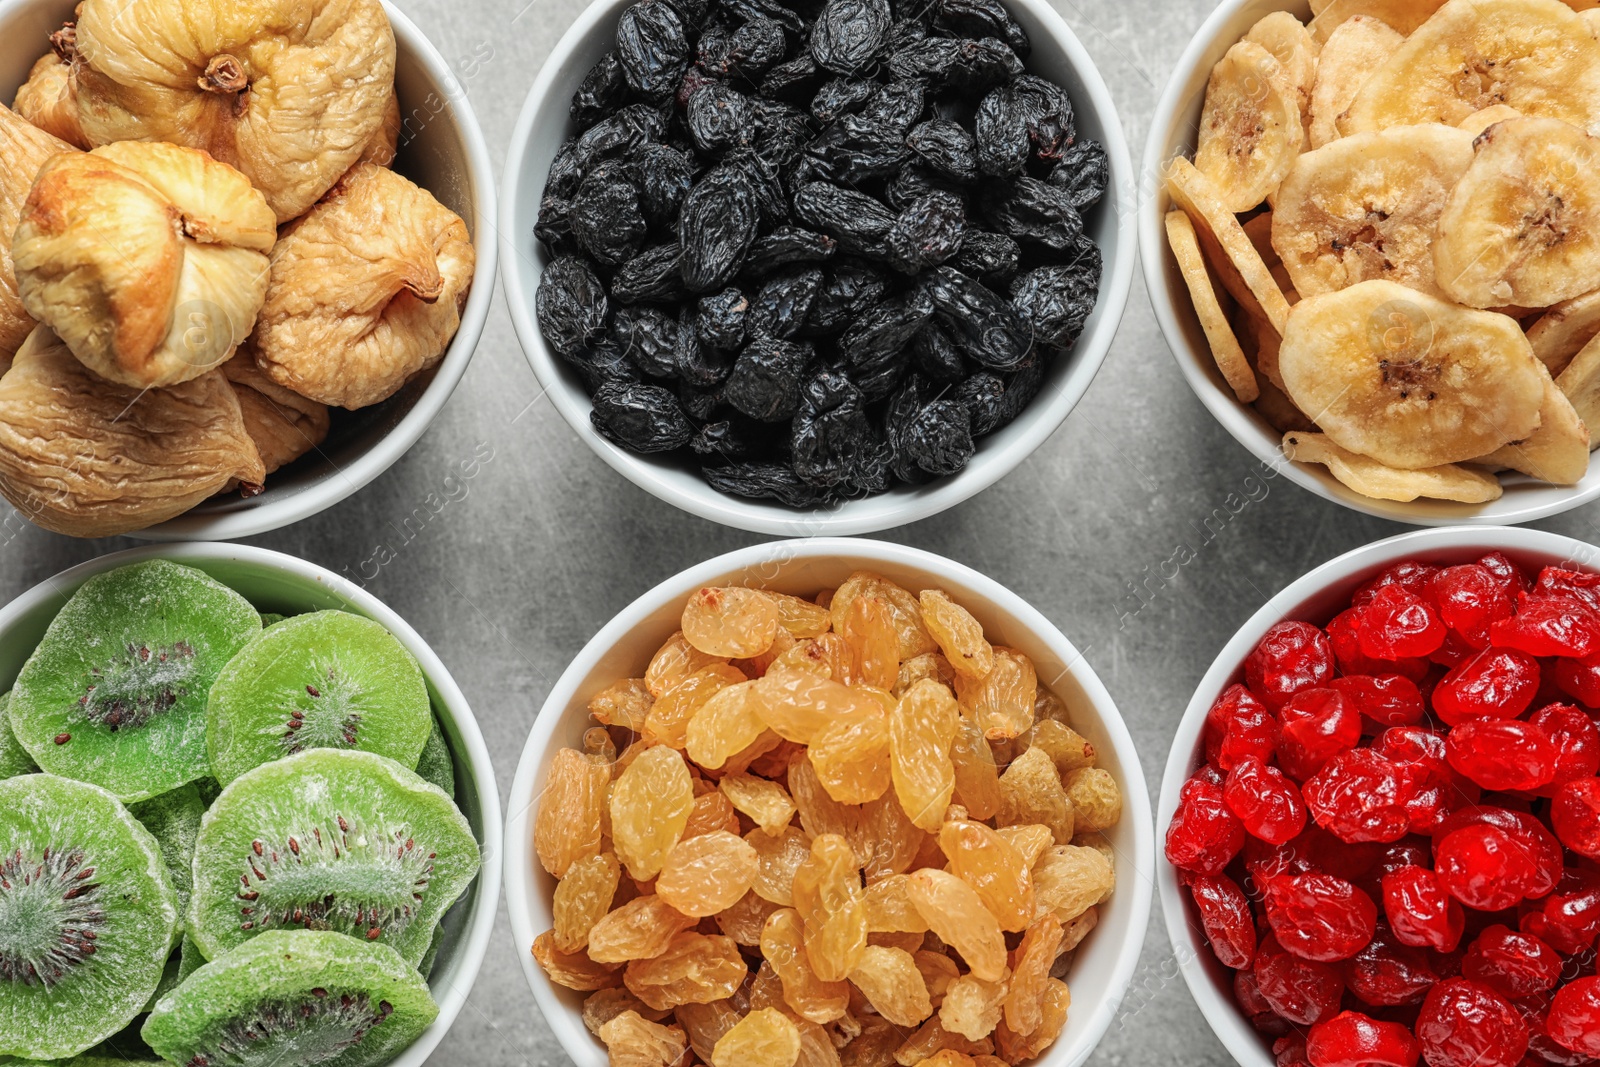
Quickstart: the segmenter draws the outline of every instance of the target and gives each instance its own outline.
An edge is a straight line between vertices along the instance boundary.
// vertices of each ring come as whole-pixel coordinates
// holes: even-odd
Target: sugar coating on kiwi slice
[[[259,614],[242,596],[196,569],[153,559],[94,576],[79,589],[57,615],[16,681],[8,713],[17,738],[44,771],[99,784],[128,803],[159,795],[208,774],[205,707],[209,690],[218,673],[261,627]]]
[[[418,775],[451,797],[455,797],[455,779],[452,755],[436,718],[416,765]]]
[[[36,773],[39,769],[27,752],[17,740],[10,725],[8,709],[10,698],[10,691],[0,695],[0,780],[26,774]]]
[[[288,929],[326,930],[389,946],[415,967],[426,953],[435,925],[478,873],[480,855],[470,826],[450,798],[399,763],[375,754],[351,750],[315,749],[255,768],[226,787],[203,820],[196,848],[188,933],[209,960],[265,932]]]
[[[167,1061],[186,1067],[265,1067],[288,1064],[369,1067],[386,1062],[416,1039],[439,1011],[420,975],[391,949],[329,932],[300,930],[268,932],[201,967],[155,1007],[141,1031],[144,1040]]]
[[[192,887],[192,861],[201,821],[207,807],[196,784],[190,783],[173,791],[129,806],[130,811],[158,842],[177,897],[180,915],[186,914]]]
[[[0,1055],[49,1060],[78,1055],[119,1031],[144,1009],[163,975],[179,920],[176,898],[157,842],[114,796],[97,786],[38,773],[0,781]]]
[[[402,644],[378,622],[350,613],[329,609],[285,619],[262,631],[224,668],[212,686],[207,707],[207,740],[212,773],[224,785],[260,764],[314,748],[360,749],[388,757],[414,768],[432,729],[431,706],[420,665]]]

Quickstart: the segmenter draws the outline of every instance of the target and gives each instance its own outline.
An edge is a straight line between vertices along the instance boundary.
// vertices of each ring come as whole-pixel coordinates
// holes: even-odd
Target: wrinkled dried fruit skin
[[[691,188],[680,215],[678,234],[683,251],[682,272],[686,287],[693,293],[707,293],[726,286],[738,271],[756,234],[758,214],[756,189],[744,171],[736,167],[719,167],[705,175]]]
[[[581,991],[592,991],[616,987],[623,983],[623,971],[618,965],[597,963],[583,953],[564,953],[555,947],[553,931],[548,931],[536,938],[532,947],[533,955],[552,982],[570,989]]]
[[[986,1039],[1000,1023],[1010,975],[1006,973],[1000,980],[991,982],[980,979],[974,974],[964,975],[949,986],[939,1009],[940,1022],[945,1030],[975,1041]]]
[[[680,748],[684,747],[689,726],[711,698],[725,688],[742,684],[748,680],[737,668],[722,662],[714,662],[691,674],[663,692],[651,707],[642,732],[644,741]]]
[[[52,156],[72,150],[72,146],[17,113],[0,105],[0,155],[7,160],[6,173],[0,181],[0,233],[15,233],[21,212],[40,168]],[[24,306],[18,294],[10,242],[0,242],[0,368],[5,366],[36,325]],[[23,91],[19,90],[18,108],[22,109]],[[41,64],[56,57],[50,55],[41,60]]]
[[[954,670],[965,677],[980,680],[993,669],[995,662],[994,649],[984,637],[982,627],[973,616],[939,589],[921,591],[919,599],[920,613],[925,626]]]
[[[53,47],[35,61],[24,84],[18,88],[13,105],[15,112],[33,126],[73,147],[86,150],[93,147],[84,134],[79,119],[76,86],[72,79],[70,58],[58,54]]]
[[[221,372],[228,379],[239,402],[246,430],[261,457],[264,474],[270,475],[321,445],[326,438],[330,427],[330,414],[326,406],[277,385],[258,368],[247,342],[236,355],[222,365]]]
[[[986,906],[1007,932],[1025,930],[1035,915],[1036,908],[1031,872],[1021,855],[993,830],[979,822],[953,820],[944,823],[938,833],[940,847],[949,861],[951,871],[978,891]]]
[[[588,934],[588,954],[595,962],[618,964],[637,959],[652,958],[667,950],[675,935],[695,925],[695,919],[676,910],[664,899],[653,893],[625,902],[595,923]]]
[[[897,703],[889,718],[890,763],[896,794],[902,807],[919,828],[931,832],[939,829],[955,786],[954,767],[949,754],[959,728],[960,712],[949,689],[932,680],[924,680],[912,687]]]
[[[1013,955],[1012,975],[1003,1006],[1005,1023],[1013,1033],[1025,1035],[1034,1033],[1044,1020],[1042,1007],[1052,968],[1062,947],[1064,932],[1060,920],[1052,913],[1047,913],[1029,926]]]
[[[733,905],[743,896],[753,882],[759,863],[755,849],[735,834],[720,830],[680,841],[668,855],[656,883],[656,893],[684,914],[699,917],[714,915]]]
[[[748,973],[736,945],[730,938],[686,931],[675,936],[666,951],[654,958],[630,962],[624,972],[624,982],[628,989],[648,1005],[659,1010],[671,1008],[683,1003],[706,1003],[731,996]]]
[[[702,589],[691,597],[685,607],[681,619],[682,631],[691,646],[708,655],[741,658],[753,657],[765,651],[771,644],[780,625],[778,611],[772,600],[756,590],[736,587]]]
[[[907,892],[914,906],[935,934],[958,951],[974,974],[986,981],[998,981],[1007,968],[1004,938],[996,919],[985,907],[978,893],[959,878],[944,871],[926,868],[912,873],[908,879]]]
[[[911,954],[899,949],[868,945],[848,977],[884,1019],[898,1026],[913,1027],[920,1025],[934,1010],[924,981]]]
[[[806,953],[804,924],[798,912],[784,907],[770,915],[759,938],[762,954],[781,980],[784,999],[790,1008],[804,1018],[818,1024],[830,1022],[845,1014],[848,1002],[848,987],[843,980],[823,981],[817,976]]]
[[[1032,725],[1037,689],[1037,677],[1032,663],[1025,655],[1010,649],[996,648],[994,667],[979,680],[969,681],[958,673],[956,691],[963,707],[972,716],[991,742],[1005,741],[1017,736]]]
[[[598,1031],[605,1023],[630,1010],[653,1022],[660,1022],[665,1013],[649,1008],[624,988],[613,987],[596,991],[585,999],[582,1014],[585,1026],[598,1037]]]
[[[1069,923],[1109,897],[1115,885],[1115,872],[1108,858],[1097,849],[1085,846],[1057,845],[1036,863],[1032,873],[1036,898],[1041,907],[1052,910],[1063,923]]]
[[[758,870],[752,882],[752,891],[766,899],[784,907],[792,906],[792,888],[794,872],[810,854],[810,837],[798,827],[789,826],[776,838],[759,829],[751,831],[745,838],[758,853]]]
[[[572,953],[581,951],[587,946],[591,929],[608,912],[620,878],[620,866],[613,854],[605,853],[575,862],[557,885],[552,906],[556,947],[563,952]]]
[[[1011,763],[999,780],[1001,804],[996,820],[999,825],[1040,824],[1050,827],[1059,845],[1070,841],[1075,831],[1075,814],[1053,762],[1042,749],[1030,749]]]
[[[889,724],[882,712],[864,707],[860,712],[839,717],[816,735],[808,751],[810,762],[819,782],[830,797],[841,804],[858,805],[870,803],[884,796],[891,784],[891,737]]]
[[[796,1025],[779,1010],[770,1007],[752,1011],[730,1029],[715,1045],[712,1056],[712,1067],[793,1067],[800,1053],[800,1036]]]
[[[565,878],[573,864],[601,853],[608,790],[611,776],[609,770],[592,762],[574,749],[561,749],[554,755],[535,819],[534,841],[537,855],[545,869],[557,878]]]
[[[694,800],[689,773],[681,755],[670,747],[656,746],[647,749],[633,761],[612,786],[609,804],[611,827],[617,855],[634,878],[644,880],[655,877],[685,828]]]
[[[810,856],[796,871],[793,887],[794,907],[804,922],[806,954],[814,972],[824,981],[837,981],[845,978],[861,957],[867,938],[867,911],[860,878],[858,861],[845,838],[836,834],[823,834],[813,839]]]
[[[683,1030],[675,1026],[664,1026],[646,1019],[638,1011],[627,1010],[598,1027],[597,1035],[606,1046],[613,1067],[672,1067],[684,1053],[687,1043]]]

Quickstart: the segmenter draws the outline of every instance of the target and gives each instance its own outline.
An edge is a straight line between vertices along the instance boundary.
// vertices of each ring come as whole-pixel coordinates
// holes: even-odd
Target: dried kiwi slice
[[[429,735],[416,765],[416,770],[420,777],[439,788],[448,796],[455,797],[455,780],[452,756],[439,724],[435,718]]]
[[[44,771],[101,785],[128,803],[159,795],[208,774],[205,732],[207,695],[218,672],[260,627],[260,617],[245,598],[196,569],[153,559],[92,577],[68,600],[21,671],[13,690],[9,713],[17,738]]]
[[[345,1067],[369,1067],[387,1062],[416,1039],[437,1016],[438,1008],[417,972],[390,949],[329,932],[300,930],[268,932],[199,969],[154,1009],[141,1031],[145,1041],[170,1063],[219,1067],[274,1067],[278,1065]]]
[[[326,610],[286,619],[263,630],[224,668],[211,688],[207,709],[207,737],[212,773],[224,785],[262,763],[314,748],[361,749],[391,758],[414,769],[432,726],[430,702],[420,666],[402,644],[379,623],[344,611]]]
[[[0,780],[26,774],[36,773],[39,769],[27,752],[17,740],[10,725],[8,710],[10,695],[9,691],[0,695]]]
[[[391,947],[415,967],[426,953],[435,925],[478,873],[479,851],[468,822],[441,791],[395,761],[374,754],[350,750],[316,749],[258,767],[228,785],[204,818],[196,851],[188,933],[210,960],[266,931],[296,928],[330,930]]]
[[[186,914],[192,888],[192,864],[195,845],[206,806],[196,785],[191,783],[165,794],[130,806],[130,811],[152,835],[160,846],[178,902],[180,916]]]
[[[119,1031],[145,1008],[163,973],[180,916],[157,842],[109,792],[92,785],[38,773],[0,781],[0,1034],[0,1055],[54,1060],[79,1054]]]

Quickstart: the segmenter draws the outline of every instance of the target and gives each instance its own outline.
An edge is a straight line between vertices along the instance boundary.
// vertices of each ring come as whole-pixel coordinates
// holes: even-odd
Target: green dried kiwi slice
[[[277,613],[262,613],[261,617],[262,627],[264,629],[284,620],[287,616]]]
[[[15,682],[9,712],[15,734],[43,771],[100,785],[128,803],[157,796],[208,774],[205,705],[212,683],[223,667],[260,628],[260,616],[245,598],[198,570],[158,559],[127,566],[90,578],[61,609]]]
[[[203,821],[196,851],[188,933],[210,961],[264,932],[296,928],[329,930],[389,946],[415,967],[426,953],[435,925],[478,873],[480,854],[470,826],[448,797],[399,763],[375,754],[351,750],[315,749],[255,768],[226,787]]]
[[[49,1060],[76,1056],[119,1031],[144,1009],[164,972],[179,919],[175,896],[157,842],[112,794],[93,785],[38,773],[0,781],[0,1055]]]
[[[8,709],[10,698],[10,691],[0,695],[0,780],[26,774],[37,773],[38,768],[31,757],[17,740],[10,725]]]
[[[224,668],[212,686],[207,707],[207,737],[212,773],[224,785],[262,763],[316,748],[356,749],[377,753],[414,769],[433,725],[430,702],[420,666],[402,644],[379,623],[351,613],[329,610],[294,616],[263,630]]]
[[[178,902],[180,916],[186,914],[192,888],[192,864],[195,845],[206,806],[195,783],[190,783],[175,790],[130,806],[130,811],[152,835],[160,846]]]
[[[429,946],[422,960],[417,967],[418,972],[425,982],[429,979],[443,942],[445,934],[445,924],[441,923],[435,927],[431,937]]]
[[[114,1055],[85,1054],[64,1060],[47,1061],[31,1060],[19,1060],[1,1061],[8,1067],[171,1067],[165,1061],[157,1059],[129,1059]]]
[[[432,722],[431,730],[416,765],[417,775],[439,788],[448,796],[455,797],[455,780],[452,756],[437,719]]]
[[[386,946],[363,943],[333,932],[299,930],[268,932],[200,968],[152,1011],[142,1030],[143,1039],[169,1063],[213,1067],[311,1067],[366,1067],[386,1063],[412,1043],[437,1016],[438,1009],[417,971]]]

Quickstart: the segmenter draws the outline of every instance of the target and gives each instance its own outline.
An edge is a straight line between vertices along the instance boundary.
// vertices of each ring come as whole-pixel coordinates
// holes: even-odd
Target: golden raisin
[[[980,679],[972,679],[958,673],[956,677],[956,692],[962,706],[972,717],[986,738],[993,742],[1013,739],[1033,725],[1037,686],[1035,668],[1026,656],[1012,649],[996,647],[994,667]]]
[[[860,1020],[862,1030],[839,1051],[841,1067],[893,1067],[896,1062],[894,1055],[904,1040],[902,1029],[876,1016],[868,1015]]]
[[[996,1030],[995,1038],[999,1057],[1009,1064],[1016,1065],[1039,1055],[1052,1044],[1060,1034],[1067,1020],[1070,1003],[1070,993],[1066,984],[1055,978],[1049,978],[1041,1004],[1042,1020],[1038,1028],[1029,1035],[1017,1035],[1004,1021]]]
[[[592,991],[622,985],[623,973],[617,965],[596,962],[584,953],[564,953],[555,947],[553,930],[536,937],[531,952],[551,981],[564,987],[580,991]]]
[[[718,1040],[739,1021],[742,1016],[730,1000],[719,1000],[708,1003],[679,1005],[675,1013],[677,1022],[683,1027],[695,1055],[704,1063],[710,1063],[713,1048]]]
[[[735,834],[722,829],[683,839],[669,853],[656,881],[656,894],[686,915],[697,917],[711,916],[733,905],[748,891],[757,871],[759,862],[756,850]],[[721,794],[709,794],[725,801]]]
[[[740,828],[737,811],[724,795],[714,789],[696,796],[681,839],[685,840],[720,830],[737,834]]]
[[[976,890],[955,875],[943,870],[924,868],[908,875],[907,894],[934,934],[960,954],[974,974],[987,981],[998,981],[1005,971],[1007,959],[1004,936],[996,919],[986,908]]]
[[[552,902],[553,921],[556,947],[566,953],[580,952],[587,944],[591,928],[609,911],[620,877],[620,866],[614,855],[608,852],[578,861],[569,868],[567,875],[558,882]]]
[[[904,932],[920,934],[928,931],[928,925],[912,904],[906,891],[908,875],[892,874],[867,886],[865,892],[869,932]]]
[[[999,811],[1001,803],[999,773],[994,754],[989,744],[970,717],[962,713],[951,749],[951,757],[955,778],[954,798],[962,803],[972,818],[990,819]]]
[[[800,1048],[795,1067],[841,1067],[839,1054],[829,1035],[829,1031],[816,1024],[804,1019],[795,1019],[794,1021],[800,1035]]]
[[[692,647],[708,655],[731,658],[751,658],[764,652],[771,646],[780,627],[779,612],[773,600],[758,590],[736,587],[707,587],[690,596],[682,614],[681,623],[683,635]]]
[[[926,937],[923,933],[903,932],[869,932],[868,939],[869,946],[878,946],[898,949],[910,953],[914,953],[922,948]]]
[[[654,655],[646,671],[645,680],[649,691],[657,700],[668,690],[695,672],[713,664],[725,662],[727,657],[712,656],[701,652],[689,643],[682,632],[678,631],[673,634]]]
[[[886,717],[880,710],[864,708],[861,712],[843,716],[833,721],[815,737],[808,750],[811,763],[819,781],[832,799],[843,804],[865,804],[884,795],[891,783],[889,727]]]
[[[902,808],[917,827],[930,832],[938,830],[953,793],[955,784],[954,767],[950,755],[961,717],[955,698],[946,687],[930,679],[916,684],[900,698],[889,720],[890,765],[894,787]]]
[[[621,727],[635,733],[641,732],[646,718],[655,699],[644,679],[623,679],[592,696],[588,704],[588,711],[597,721],[605,725]]]
[[[1070,710],[1064,700],[1046,686],[1040,685],[1038,689],[1035,706],[1035,721],[1050,720],[1056,721],[1071,728]]]
[[[1092,907],[1064,925],[1061,952],[1067,953],[1076,948],[1097,925],[1098,915],[1096,908]]]
[[[943,1049],[922,1062],[930,1067],[976,1067],[976,1058],[955,1049]]]
[[[994,1052],[993,1043],[988,1039],[976,1042],[944,1029],[937,1016],[933,1016],[895,1050],[895,1060],[903,1067],[911,1067],[930,1059],[947,1050],[969,1056]]]
[[[624,972],[624,981],[628,989],[652,1008],[665,1009],[686,1003],[703,1003],[733,996],[749,972],[733,940],[721,935],[704,935],[690,930],[674,936],[666,951],[655,957],[630,962]]]
[[[758,947],[766,920],[780,907],[751,891],[745,893],[738,901],[716,915],[716,922],[721,931],[743,947]]]
[[[611,1067],[671,1067],[681,1059],[687,1046],[687,1041],[683,1030],[677,1026],[665,1026],[647,1019],[636,1011],[629,1010],[623,1012],[600,1027],[597,1035],[607,1047]]]
[[[810,856],[810,836],[800,828],[790,826],[775,838],[759,828],[744,836],[758,854],[758,869],[752,884],[752,891],[765,899],[785,907],[792,906],[792,887],[795,870]]]
[[[685,750],[693,761],[706,769],[720,769],[730,759],[756,742],[766,731],[766,725],[756,710],[753,688],[756,682],[744,681],[719,688],[694,710],[685,730]]]
[[[652,1022],[660,1022],[666,1014],[650,1008],[624,988],[614,987],[595,991],[583,1001],[582,1018],[586,1027],[598,1037],[599,1029],[607,1022],[628,1011],[633,1011]]]
[[[616,853],[635,879],[646,880],[656,876],[669,853],[681,837],[694,804],[693,788],[689,772],[681,754],[669,746],[652,746],[638,755],[612,786],[610,800],[611,829]]]
[[[601,851],[607,790],[610,784],[610,770],[588,759],[576,749],[560,749],[553,757],[535,819],[534,841],[536,853],[546,871],[558,878],[564,877],[574,862],[596,855]]]
[[[844,1015],[848,1002],[848,988],[844,980],[824,981],[818,978],[805,951],[803,921],[795,909],[783,908],[769,916],[761,934],[760,945],[763,956],[782,984],[783,998],[789,1007],[802,1017],[819,1024],[828,1023]]]
[[[1062,723],[1049,719],[1037,720],[1025,736],[1030,748],[1039,748],[1051,757],[1063,782],[1074,771],[1093,766],[1097,756],[1095,749],[1089,741]]]
[[[728,1031],[714,1046],[712,1058],[713,1067],[794,1067],[800,1051],[800,1034],[794,1023],[781,1012],[771,1007],[752,1011]]]
[[[751,743],[728,757],[721,770],[728,774],[752,773],[766,778],[786,776],[789,757],[786,747],[791,745],[769,729],[765,730]]]
[[[1114,826],[1121,817],[1122,800],[1119,787],[1110,773],[1101,768],[1085,767],[1074,771],[1063,778],[1063,786],[1075,814],[1075,834],[1096,833]]]
[[[986,981],[968,973],[950,984],[939,1009],[940,1022],[944,1029],[975,1041],[985,1038],[995,1030],[1001,1019],[1009,974],[1005,974],[997,981]]]
[[[736,809],[747,816],[769,835],[780,835],[792,820],[796,809],[786,790],[779,783],[745,774],[724,775],[718,786]]]
[[[899,637],[899,660],[903,661],[927,653],[937,651],[937,645],[922,623],[920,604],[916,597],[902,587],[877,574],[866,571],[859,571],[852,574],[836,591],[830,601],[829,607],[834,632],[842,633],[853,601],[859,596],[875,596],[885,601],[891,609],[895,629]]]
[[[620,963],[657,956],[664,952],[677,934],[695,925],[695,919],[678,911],[656,894],[647,894],[626,902],[601,918],[591,928],[588,935],[588,952],[591,959],[603,963]]]
[[[715,663],[696,671],[663,693],[656,701],[647,717],[643,736],[646,741],[682,749],[685,745],[688,728],[692,720],[712,696],[724,688],[745,682],[746,676],[731,664]]]
[[[809,745],[828,726],[838,718],[880,711],[878,703],[868,695],[820,675],[797,671],[771,671],[755,683],[756,710],[768,727],[787,740]]]
[[[941,653],[933,652],[914,657],[901,663],[893,693],[897,698],[918,681],[929,678],[953,688],[955,675],[951,665]]]
[[[837,981],[844,978],[859,959],[867,939],[867,915],[857,859],[845,838],[835,834],[823,834],[813,839],[810,856],[796,871],[793,887],[794,907],[804,921],[806,953],[814,971],[823,981]]]
[[[926,629],[934,639],[953,670],[971,679],[981,679],[991,671],[995,662],[994,649],[985,638],[982,626],[967,610],[954,602],[941,590],[929,589],[921,592],[919,599],[920,613]]]
[[[778,614],[780,625],[793,637],[799,639],[815,638],[828,631],[833,623],[828,608],[815,602],[765,589],[762,593],[773,602]]]
[[[943,953],[930,951],[924,949],[913,953],[913,958],[929,992],[932,1004],[937,1008],[941,1003],[950,985],[960,977],[961,973],[956,963]]]
[[[1054,845],[1054,835],[1050,828],[1041,824],[1019,824],[1000,828],[995,832],[1018,852],[1030,871],[1043,853]]]
[[[926,986],[911,954],[898,949],[869,945],[863,951],[859,960],[849,973],[849,979],[864,995],[879,1014],[896,1025],[908,1027],[917,1026],[932,1014],[933,1009]]]
[[[1042,750],[1030,749],[1012,762],[1000,779],[1002,804],[996,818],[1000,826],[1037,823],[1049,826],[1058,844],[1069,842],[1075,830],[1073,809],[1051,759]]]
[[[1035,894],[1029,865],[1017,851],[992,829],[981,823],[963,820],[945,822],[939,832],[940,848],[949,861],[949,870],[974,888],[988,910],[999,921],[1002,931],[1025,931],[1036,912]]]
[[[892,610],[886,600],[871,594],[855,598],[846,614],[844,626],[839,632],[848,654],[848,669],[847,684],[870,686],[888,691],[896,684],[899,667],[899,641]]]
[[[1051,970],[1059,953],[1063,935],[1062,923],[1054,914],[1047,911],[1029,927],[1014,953],[1011,983],[1004,1002],[1005,1023],[1014,1033],[1025,1035],[1033,1033],[1042,1021],[1042,1003]]]
[[[1069,922],[1090,908],[1108,898],[1115,885],[1114,869],[1104,854],[1095,848],[1066,845],[1054,847],[1040,859],[1033,869],[1036,896],[1039,906],[1053,911],[1063,923]]]

